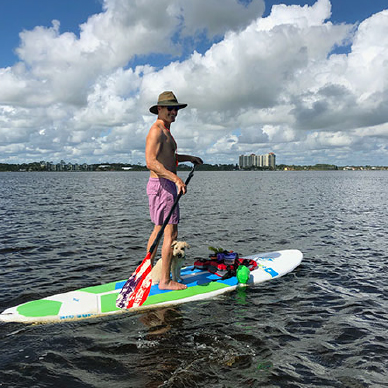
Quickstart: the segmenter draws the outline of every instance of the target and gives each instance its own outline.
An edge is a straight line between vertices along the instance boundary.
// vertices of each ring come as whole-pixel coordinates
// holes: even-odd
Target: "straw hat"
[[[158,110],[157,107],[160,106],[176,106],[178,110],[184,108],[188,105],[186,104],[178,103],[176,96],[174,95],[172,91],[166,91],[162,93],[159,96],[157,104],[152,106],[149,110],[150,112],[154,114],[158,114]]]

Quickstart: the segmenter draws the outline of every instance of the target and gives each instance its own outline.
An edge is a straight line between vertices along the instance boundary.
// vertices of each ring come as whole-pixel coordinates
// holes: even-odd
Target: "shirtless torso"
[[[146,140],[146,160],[147,166],[150,171],[150,177],[157,178],[165,178],[173,182],[177,185],[178,192],[183,191],[184,195],[186,192],[186,187],[183,182],[176,174],[177,161],[191,161],[191,157],[184,155],[178,155],[176,151],[177,149],[177,145],[170,131],[170,123],[174,122],[178,111],[169,111],[165,108],[159,115],[157,120],[151,127]]]
[[[154,138],[156,151],[156,158],[165,168],[167,170],[175,174],[176,174],[176,155],[177,145],[169,129],[166,128],[161,120],[157,120],[152,127],[150,131],[149,137],[155,136],[155,140]],[[155,171],[151,170],[149,175],[152,177],[160,177]]]

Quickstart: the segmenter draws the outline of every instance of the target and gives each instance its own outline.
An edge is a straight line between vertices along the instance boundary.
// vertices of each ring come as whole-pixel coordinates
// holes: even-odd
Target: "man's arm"
[[[177,161],[180,162],[186,162],[186,161],[190,162],[194,164],[203,164],[203,162],[201,158],[189,155],[186,155],[176,154]]]

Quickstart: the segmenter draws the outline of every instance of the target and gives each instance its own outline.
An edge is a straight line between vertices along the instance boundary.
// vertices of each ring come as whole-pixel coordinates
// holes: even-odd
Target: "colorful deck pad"
[[[125,311],[116,307],[116,301],[118,294],[127,280],[121,280],[116,282],[84,288],[75,291],[59,294],[42,299],[29,302],[7,309],[0,314],[0,321],[11,322],[48,322],[87,318],[93,316],[119,313]],[[156,284],[152,286],[148,297],[141,307],[133,308],[128,310],[137,310],[169,304],[176,304],[213,297],[235,289],[238,285],[236,277],[223,280],[218,276],[205,271],[200,271],[191,266],[181,269],[182,282],[187,285],[187,289],[178,291],[160,290]],[[301,263],[303,256],[299,250],[285,250],[267,253],[262,253],[245,257],[257,261],[259,267],[250,273],[249,284],[256,284],[282,276],[291,271]]]

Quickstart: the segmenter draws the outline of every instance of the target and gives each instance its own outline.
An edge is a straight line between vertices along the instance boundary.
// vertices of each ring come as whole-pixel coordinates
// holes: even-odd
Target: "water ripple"
[[[246,254],[277,249],[298,248],[305,254],[302,265],[285,277],[247,289],[242,289],[217,299],[152,310],[137,314],[128,313],[85,321],[43,325],[0,324],[0,386],[15,387],[218,387],[313,387],[385,387],[388,375],[387,356],[388,305],[386,279],[388,255],[386,191],[388,187],[387,172],[339,172],[224,172],[196,172],[187,194],[181,200],[180,237],[192,245],[186,262],[208,254],[208,245],[222,246]],[[1,278],[0,309],[56,293],[125,278],[144,257],[146,242],[152,226],[149,220],[145,189],[148,173],[0,173],[0,236]]]

